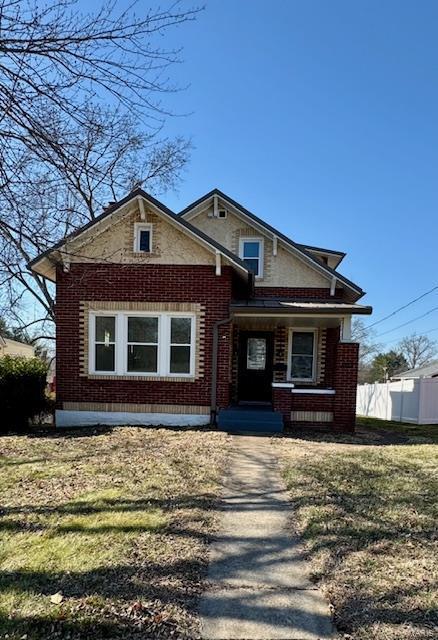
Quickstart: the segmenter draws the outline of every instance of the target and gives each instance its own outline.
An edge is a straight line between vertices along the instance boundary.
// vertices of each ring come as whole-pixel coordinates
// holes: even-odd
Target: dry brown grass
[[[315,580],[322,588],[333,607],[336,623],[341,634],[359,640],[430,640],[438,638],[438,534],[437,527],[438,505],[438,446],[434,444],[415,444],[415,438],[403,445],[381,444],[388,441],[362,430],[357,436],[309,436],[275,441],[283,460],[285,478],[289,489],[294,510],[292,525],[305,541]]]
[[[192,637],[197,631],[196,605],[205,568],[207,539],[214,525],[211,508],[217,495],[218,480],[226,449],[226,436],[222,433],[129,427],[45,433],[35,436],[5,436],[0,438],[0,524],[2,543],[0,547],[0,638],[37,640],[57,638],[149,638]],[[51,602],[51,595],[62,593],[62,601],[58,604]]]

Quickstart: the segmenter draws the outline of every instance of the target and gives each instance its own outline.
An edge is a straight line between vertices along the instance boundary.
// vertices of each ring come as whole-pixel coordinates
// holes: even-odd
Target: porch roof
[[[324,301],[287,300],[254,298],[246,300],[236,300],[232,302],[230,307],[233,314],[246,314],[294,315],[298,314],[309,315],[348,315],[355,314],[370,315],[373,307],[351,303],[331,301],[324,300]]]

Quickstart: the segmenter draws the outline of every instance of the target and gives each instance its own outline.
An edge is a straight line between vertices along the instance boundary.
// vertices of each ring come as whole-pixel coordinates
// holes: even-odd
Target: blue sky
[[[195,21],[172,32],[171,43],[184,45],[184,64],[172,69],[172,78],[190,87],[168,100],[174,110],[191,115],[170,120],[168,133],[191,135],[195,149],[178,192],[165,195],[162,200],[176,211],[216,186],[297,241],[347,251],[341,271],[368,292],[363,301],[375,307],[372,323],[438,283],[437,261],[438,233],[438,48],[437,44],[438,2],[309,0],[207,0],[205,9]],[[438,291],[377,327],[379,335],[438,306]],[[404,334],[437,328],[430,338],[438,337],[438,309],[419,321],[377,338],[392,348]]]
[[[437,284],[438,212],[438,48],[436,43],[438,2],[311,1],[207,0],[206,9],[195,22],[175,31],[175,42],[183,42],[185,63],[176,69],[176,78],[192,85],[173,100],[180,112],[194,112],[189,117],[171,121],[170,129],[192,135],[195,149],[178,194],[167,194],[166,203],[178,210],[215,185],[298,241],[348,251],[342,271],[369,292],[364,300],[375,307],[373,322]],[[375,328],[381,334],[438,306],[438,291]],[[404,333],[438,328],[438,310],[423,319],[378,338],[392,347]]]

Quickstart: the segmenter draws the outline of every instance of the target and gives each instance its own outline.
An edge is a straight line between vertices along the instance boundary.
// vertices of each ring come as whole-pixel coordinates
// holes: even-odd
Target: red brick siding
[[[354,431],[355,424],[356,399],[358,364],[358,357],[359,345],[356,343],[344,343],[338,342],[336,350],[336,365],[334,377],[334,386],[336,390],[334,405],[334,429],[341,431]]]
[[[275,287],[260,287],[255,286],[255,297],[264,298],[292,298],[315,299],[344,299],[344,290],[339,288],[336,289],[334,297],[330,296],[330,288],[309,288]]]
[[[329,412],[333,411],[334,399],[335,395],[303,394],[292,394],[292,402],[291,411],[325,411]]]
[[[60,409],[64,401],[79,402],[146,403],[169,404],[210,405],[211,395],[211,365],[213,324],[217,321],[228,317],[232,286],[232,271],[230,267],[223,267],[221,276],[216,276],[214,266],[73,264],[69,273],[58,270],[57,279],[57,398]],[[205,335],[204,376],[193,382],[178,382],[111,380],[93,380],[79,376],[79,303],[84,300],[107,301],[196,302],[205,306]],[[226,326],[220,330],[217,399],[220,407],[229,405],[230,369],[230,328]]]
[[[292,401],[291,396],[292,396],[290,388],[277,388],[273,387],[273,407],[274,411],[278,411],[282,413],[284,422],[285,426],[291,423],[291,409]]]
[[[327,388],[333,388],[336,362],[336,351],[340,336],[340,327],[333,327],[331,328],[327,328],[326,333],[325,363],[323,386]]]

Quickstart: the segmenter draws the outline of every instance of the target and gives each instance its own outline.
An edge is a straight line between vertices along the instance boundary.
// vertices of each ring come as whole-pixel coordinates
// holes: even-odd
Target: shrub
[[[1,414],[0,429],[4,431],[12,429],[20,429],[27,428],[31,419],[46,409],[46,400],[45,391],[46,385],[47,365],[38,358],[27,359],[22,357],[3,356],[0,360],[0,408]]]

